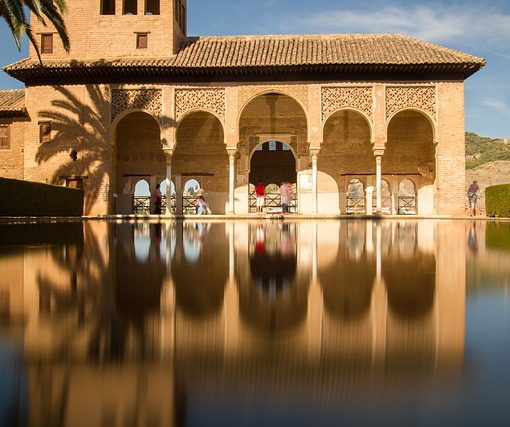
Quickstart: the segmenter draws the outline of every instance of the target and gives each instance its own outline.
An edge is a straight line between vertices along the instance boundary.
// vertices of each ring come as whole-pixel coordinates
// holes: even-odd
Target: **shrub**
[[[69,188],[45,184],[12,179],[0,178],[0,216],[81,216],[83,213],[83,205],[84,195],[83,190]]]
[[[485,206],[487,215],[491,217],[510,217],[510,184],[505,184],[501,185],[491,186],[485,189]]]
[[[506,222],[491,222],[487,223],[486,232],[486,247],[489,249],[496,249],[501,250],[510,251],[510,223]]]

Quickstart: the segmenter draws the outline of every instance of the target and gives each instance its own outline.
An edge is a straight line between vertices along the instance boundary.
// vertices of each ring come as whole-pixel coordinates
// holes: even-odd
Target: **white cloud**
[[[486,97],[480,99],[480,104],[481,104],[492,109],[501,111],[507,114],[510,112],[510,106],[506,104],[503,100],[496,98],[492,98]]]
[[[459,4],[446,6],[416,6],[403,9],[391,6],[375,11],[353,10],[330,10],[309,15],[305,17],[289,16],[282,21],[281,27],[285,32],[314,33],[399,33],[408,34],[419,38],[438,42],[459,41],[470,43],[497,43],[510,41],[510,16],[490,7],[468,6]]]

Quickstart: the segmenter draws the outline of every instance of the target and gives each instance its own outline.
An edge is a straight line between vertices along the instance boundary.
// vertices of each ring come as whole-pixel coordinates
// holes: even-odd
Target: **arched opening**
[[[398,214],[409,215],[415,215],[417,212],[416,194],[415,185],[413,181],[406,178],[399,183],[398,200]]]
[[[160,188],[162,195],[162,207],[161,205],[162,212],[165,212],[166,210],[167,203],[170,203],[170,213],[175,214],[176,208],[176,193],[174,181],[170,181],[171,185],[170,193],[167,193],[166,179],[162,180],[160,183]]]
[[[218,118],[211,113],[200,111],[187,115],[179,122],[176,132],[176,144],[172,161],[172,172],[175,178],[177,205],[177,213],[192,213],[194,207],[189,205],[185,206],[186,200],[185,191],[184,186],[187,181],[194,179],[200,182],[200,187],[206,192],[208,205],[213,213],[225,213],[228,199],[228,189],[229,169],[228,156],[224,140],[224,133],[222,124]],[[181,194],[183,197],[181,206],[180,204]],[[190,204],[193,199],[189,199]]]
[[[318,158],[318,172],[319,210],[324,213],[329,211],[333,213],[344,212],[350,214],[361,214],[366,212],[364,200],[350,198],[339,189],[349,189],[349,183],[357,176],[375,175],[375,163],[370,140],[371,136],[370,125],[366,118],[359,112],[345,109],[335,112],[327,120],[323,129],[323,140]]]
[[[290,212],[296,212],[296,163],[294,155],[287,144],[276,141],[269,141],[258,146],[252,154],[250,165],[250,212],[256,212],[256,197],[255,184],[262,183],[265,187],[265,198],[263,211],[268,212],[282,212],[282,202],[281,198],[283,186],[290,186]]]
[[[347,185],[346,198],[346,214],[363,214],[366,212],[365,207],[365,191],[364,186],[362,181],[356,178],[354,178],[349,181]]]
[[[149,184],[146,180],[143,179],[136,182],[134,190],[133,201],[133,213],[136,215],[146,215],[150,214],[151,204],[151,194]]]
[[[248,211],[255,212],[255,197],[252,186],[260,182],[265,186],[269,184],[275,184],[279,187],[284,183],[288,183],[293,188],[297,189],[297,160],[298,154],[308,157],[307,130],[307,120],[304,110],[298,102],[289,96],[276,93],[268,93],[256,97],[249,102],[243,110],[239,120],[240,150],[240,162],[249,164],[249,174],[244,182],[240,181],[238,184],[245,185],[248,192]],[[282,211],[280,196],[276,196],[264,210],[269,212]],[[291,204],[291,211],[297,210],[298,191],[294,191]]]
[[[392,214],[392,197],[389,184],[387,180],[383,179],[381,182],[381,213],[386,214]],[[376,197],[373,197],[372,202],[373,212],[376,212],[377,208],[377,201]]]
[[[182,200],[182,206],[183,214],[196,214],[197,199],[200,193],[201,188],[198,180],[194,179],[189,179],[191,180],[186,181],[183,187]]]
[[[134,112],[128,114],[118,122],[115,133],[115,152],[116,174],[115,183],[116,207],[116,213],[141,213],[140,209],[145,214],[151,213],[150,206],[150,198],[148,200],[148,206],[137,207],[133,201],[133,191],[136,183],[143,179],[153,187],[164,177],[166,164],[160,138],[160,129],[156,120],[149,114],[142,112]],[[151,187],[149,193],[145,193],[145,197],[149,196],[155,190]]]
[[[405,110],[396,114],[389,123],[387,133],[387,141],[382,161],[382,170],[384,175],[392,175],[413,180],[415,187],[414,193],[415,197],[414,206],[402,206],[402,213],[400,207],[400,187],[399,191],[399,200],[398,213],[413,214],[417,213],[424,214],[432,214],[434,210],[435,153],[433,128],[431,122],[425,114],[414,110]]]

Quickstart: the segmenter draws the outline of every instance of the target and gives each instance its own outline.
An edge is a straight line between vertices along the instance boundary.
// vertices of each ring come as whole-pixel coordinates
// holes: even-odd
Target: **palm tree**
[[[69,52],[70,44],[69,39],[62,15],[67,11],[66,0],[0,0],[0,15],[7,23],[14,37],[18,49],[20,49],[21,41],[22,36],[26,34],[34,47],[40,61],[42,62],[38,46],[34,36],[31,30],[30,23],[27,17],[26,8],[41,22],[46,26],[46,19],[54,26],[60,37],[63,43],[65,50]]]

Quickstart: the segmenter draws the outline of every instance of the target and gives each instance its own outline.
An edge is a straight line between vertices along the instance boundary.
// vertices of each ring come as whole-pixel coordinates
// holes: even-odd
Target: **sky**
[[[466,130],[480,135],[498,138],[510,138],[510,0],[420,0],[315,0],[311,2],[294,0],[188,0],[188,36],[213,35],[361,33],[392,33],[405,34],[484,58],[487,62],[486,66],[466,80],[465,91],[466,115]],[[0,21],[0,67],[27,57],[27,40],[19,52],[4,21]],[[0,89],[23,88],[23,83],[9,77],[2,71],[0,75]]]

